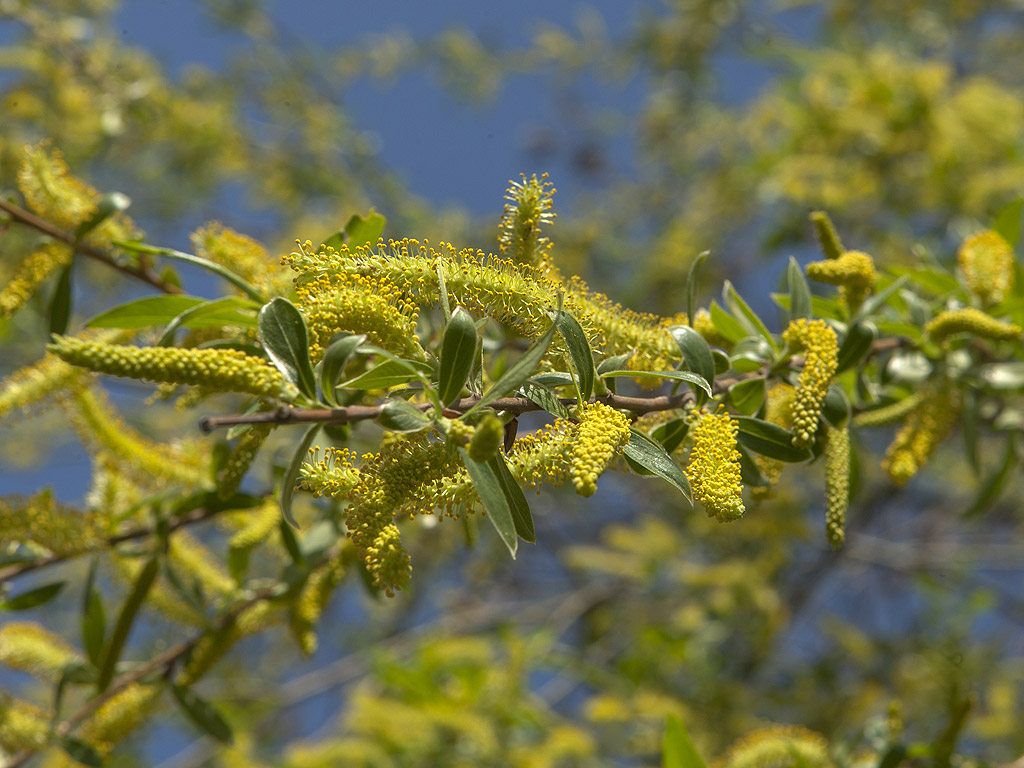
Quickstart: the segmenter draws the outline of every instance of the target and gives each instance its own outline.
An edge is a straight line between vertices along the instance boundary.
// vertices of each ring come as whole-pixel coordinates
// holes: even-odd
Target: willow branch
[[[54,730],[54,734],[58,737],[68,736],[80,725],[113,697],[133,684],[153,674],[160,672],[167,673],[171,671],[175,664],[207,636],[228,629],[241,613],[258,603],[273,597],[276,591],[274,587],[268,587],[258,591],[251,596],[228,611],[208,629],[167,649],[147,662],[114,679],[105,690],[89,700],[71,716],[61,722]],[[2,768],[18,768],[38,753],[34,751],[24,751],[15,755]]]
[[[75,252],[101,263],[121,273],[143,282],[165,293],[172,294],[181,293],[181,288],[162,279],[149,266],[134,266],[120,263],[109,253],[77,241],[73,234],[59,228],[44,219],[21,207],[6,200],[0,199],[0,209],[6,212],[12,220],[32,228],[55,239],[66,243],[74,248]]]
[[[89,549],[77,552],[43,555],[31,560],[13,564],[0,569],[0,585],[26,573],[93,553],[98,550]],[[200,508],[170,519],[168,531],[173,532],[180,528],[209,519],[225,510]],[[139,526],[105,538],[103,544],[105,548],[110,549],[123,542],[145,538],[153,534],[156,528],[152,526]]]

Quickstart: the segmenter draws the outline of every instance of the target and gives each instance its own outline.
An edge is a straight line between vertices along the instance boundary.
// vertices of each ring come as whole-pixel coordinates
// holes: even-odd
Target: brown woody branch
[[[55,239],[66,243],[74,248],[75,252],[94,260],[135,279],[139,280],[165,293],[172,294],[181,293],[181,288],[160,278],[153,269],[144,262],[139,266],[119,263],[114,256],[109,253],[77,241],[73,234],[59,228],[44,219],[21,207],[4,199],[0,199],[0,209],[7,213],[12,220],[32,228]]]

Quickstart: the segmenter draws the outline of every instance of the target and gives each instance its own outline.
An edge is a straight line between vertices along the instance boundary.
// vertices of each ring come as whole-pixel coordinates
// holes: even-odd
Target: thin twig
[[[33,228],[55,239],[71,245],[77,253],[92,259],[135,279],[139,280],[165,293],[172,294],[182,293],[181,288],[162,279],[149,266],[136,266],[120,263],[111,254],[77,241],[73,234],[63,230],[42,218],[15,204],[0,198],[0,209],[6,212],[12,220]]]

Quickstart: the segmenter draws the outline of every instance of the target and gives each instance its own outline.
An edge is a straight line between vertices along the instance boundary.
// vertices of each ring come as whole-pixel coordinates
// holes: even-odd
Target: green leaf
[[[89,328],[107,328],[130,329],[166,324],[188,309],[203,303],[203,299],[195,297],[178,295],[164,295],[143,298],[117,306],[94,317],[85,324]]]
[[[891,298],[895,294],[903,288],[910,278],[906,275],[903,275],[884,289],[870,296],[861,306],[850,322],[851,325],[871,316]]]
[[[710,307],[709,311],[713,326],[728,342],[735,343],[747,335],[742,324],[719,305],[716,301],[712,301]]]
[[[965,517],[973,516],[989,508],[996,501],[1006,485],[1006,481],[1017,462],[1012,437],[1007,437],[1005,444],[1002,458],[999,464],[985,479],[980,488],[978,493],[970,507],[964,513]]]
[[[705,764],[693,745],[685,728],[678,716],[669,714],[667,718],[666,727],[662,750],[662,768],[705,768]]]
[[[660,378],[685,381],[696,385],[709,395],[713,396],[712,390],[707,380],[698,374],[687,371],[660,371],[654,372],[650,371],[621,370],[617,371],[610,371],[603,374],[604,377],[620,378],[625,377],[643,379],[651,379]]]
[[[787,273],[790,303],[790,321],[810,317],[812,310],[812,296],[802,269],[794,257],[790,256]]]
[[[808,316],[826,319],[833,319],[845,323],[846,316],[835,299],[811,294],[810,312]],[[791,311],[792,301],[790,294],[771,293],[770,296],[775,303],[787,313]]]
[[[512,509],[517,500],[510,499],[506,492],[506,487],[490,464],[476,462],[471,459],[464,448],[458,448],[459,454],[490,521],[513,558],[517,555],[518,539]]]
[[[157,345],[162,346],[173,346],[175,332],[181,327],[204,328],[226,326],[257,327],[257,320],[255,315],[237,311],[241,309],[260,310],[260,306],[250,300],[239,297],[228,297],[215,300],[206,301],[185,310],[170,321]]]
[[[278,529],[283,545],[291,558],[293,564],[300,569],[304,569],[306,565],[305,560],[300,548],[297,538],[291,525],[283,518],[279,522]]]
[[[463,415],[468,415],[482,407],[518,389],[534,372],[546,353],[556,331],[556,326],[554,321],[547,331],[523,353],[483,395],[479,401]]]
[[[293,527],[298,529],[299,527],[293,516],[291,509],[293,496],[301,465],[307,458],[308,452],[322,425],[314,424],[307,429],[299,443],[285,472],[281,482],[280,497],[280,502],[283,518]]]
[[[375,245],[383,233],[386,223],[386,218],[371,209],[365,218],[357,214],[352,216],[346,224],[344,228],[348,244],[352,249],[365,245]]]
[[[66,582],[57,582],[44,585],[27,591],[15,597],[6,600],[0,604],[0,611],[17,611],[26,610],[43,604],[55,598]]]
[[[744,416],[736,416],[739,428],[738,441],[757,453],[786,462],[802,462],[812,457],[809,449],[792,446],[793,433],[777,425],[755,418]]]
[[[744,415],[751,416],[757,413],[765,399],[765,378],[758,377],[738,382],[729,389],[729,400],[737,412]]]
[[[740,457],[741,479],[744,486],[751,487],[769,487],[771,484],[763,475],[747,449],[741,444],[736,445]]]
[[[119,192],[112,192],[104,196],[97,205],[96,209],[89,218],[82,222],[77,228],[74,235],[74,242],[78,243],[104,221],[115,213],[125,211],[131,204],[131,199],[126,195]]]
[[[680,445],[685,438],[688,432],[689,425],[685,419],[678,418],[657,426],[651,433],[651,437],[658,441],[663,447],[666,452],[670,454]]]
[[[400,384],[423,379],[425,374],[430,372],[430,366],[421,362],[409,360],[388,359],[379,365],[352,379],[337,385],[335,389],[360,389],[364,390],[383,389]]]
[[[499,452],[487,462],[495,474],[509,503],[516,533],[521,538],[530,543],[535,543],[536,539],[532,514],[525,496],[520,486],[511,473],[502,454]]]
[[[830,425],[836,428],[841,428],[846,425],[850,418],[852,412],[850,403],[843,388],[833,383],[829,388],[823,403],[821,415]]]
[[[192,264],[207,270],[223,278],[261,305],[266,302],[266,298],[243,278],[226,267],[201,257],[172,249],[153,246],[137,241],[114,240],[112,244],[127,251],[131,252],[162,256],[174,260]]]
[[[686,286],[687,294],[687,303],[686,310],[689,323],[693,324],[696,310],[697,280],[697,274],[704,262],[711,253],[708,251],[703,251],[695,257],[689,268],[688,273]]]
[[[595,369],[592,351],[588,340],[580,324],[572,315],[565,311],[555,313],[554,320],[555,326],[565,342],[578,378],[581,402],[588,402],[593,392],[595,376]]]
[[[322,395],[325,401],[332,406],[338,407],[335,391],[336,385],[355,349],[366,340],[366,336],[362,334],[346,334],[340,337],[336,336],[329,345],[320,364],[320,386]]]
[[[420,431],[432,425],[433,421],[424,414],[423,410],[405,400],[396,398],[385,401],[380,414],[375,421],[381,426],[389,431],[403,433],[411,433]]]
[[[297,386],[309,398],[316,399],[316,385],[309,354],[308,334],[304,318],[294,304],[286,299],[279,297],[270,301],[260,309],[258,316],[258,337],[274,364],[289,381]]]
[[[438,385],[438,395],[442,405],[447,406],[458,398],[469,377],[473,364],[476,350],[477,336],[475,324],[468,311],[461,307],[456,307],[448,322],[442,339]]]
[[[171,690],[182,711],[191,723],[218,741],[228,744],[233,743],[233,733],[231,727],[217,709],[211,704],[196,694],[192,689],[177,685],[171,685]]]
[[[606,358],[599,363],[596,367],[597,375],[602,375],[605,371],[623,369],[627,361],[633,354],[633,352],[626,353]]]
[[[99,664],[103,648],[106,629],[105,614],[101,594],[95,585],[95,578],[97,567],[97,559],[91,562],[83,596],[81,627],[83,646],[90,661],[95,665]]]
[[[48,308],[49,324],[49,330],[51,334],[63,335],[67,330],[72,308],[72,275],[73,261],[62,269],[53,292]]]
[[[569,418],[569,411],[556,395],[550,389],[532,381],[528,381],[520,387],[520,392],[528,399],[546,411],[558,417],[565,418]]]
[[[652,473],[664,479],[678,489],[689,502],[693,503],[692,494],[689,481],[684,472],[660,444],[646,435],[632,428],[629,442],[623,449],[625,456]]]
[[[73,759],[80,764],[94,768],[100,768],[104,763],[103,756],[91,746],[84,742],[76,738],[67,735],[58,737],[58,743],[63,750]]]
[[[679,348],[684,362],[689,370],[697,374],[710,384],[714,381],[715,373],[715,363],[710,347],[704,338],[693,328],[686,326],[672,326],[669,331]]]
[[[840,373],[859,364],[870,350],[878,334],[877,327],[869,321],[862,321],[857,323],[850,325],[838,352],[838,360],[836,373]]]
[[[1021,237],[1021,228],[1022,210],[1024,210],[1024,198],[1017,198],[1006,205],[997,213],[993,223],[992,228],[1002,236],[1011,246],[1015,247],[1019,244]]]
[[[774,351],[778,351],[777,343],[764,324],[737,292],[731,282],[727,280],[724,284],[723,291],[723,299],[730,310],[736,316],[740,324],[747,327],[748,332],[759,334],[765,339]]]
[[[980,476],[979,444],[981,429],[980,398],[977,392],[972,389],[966,389],[963,394],[964,399],[961,420],[965,456],[975,476]]]
[[[150,557],[139,573],[121,608],[116,624],[104,648],[101,661],[98,665],[99,670],[97,688],[101,693],[108,687],[113,677],[116,664],[120,658],[125,643],[129,635],[134,621],[159,573],[161,563],[156,555]]]

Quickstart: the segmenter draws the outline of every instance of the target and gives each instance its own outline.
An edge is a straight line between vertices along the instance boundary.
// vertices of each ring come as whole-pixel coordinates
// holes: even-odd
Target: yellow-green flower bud
[[[712,764],[712,768],[820,768],[831,765],[827,740],[820,734],[798,726],[772,725],[754,731],[732,745],[726,753]]]
[[[445,432],[448,443],[454,448],[463,448],[469,445],[475,434],[476,428],[467,422],[460,419],[456,419],[450,421],[445,428]]]
[[[264,289],[266,293],[276,293],[272,290],[266,291],[279,282],[284,289],[282,274],[275,259],[271,258],[265,246],[253,239],[214,221],[203,225],[191,235],[191,240],[197,254],[215,262],[226,266],[252,284]]]
[[[71,262],[73,253],[71,247],[63,242],[51,242],[41,246],[19,263],[15,268],[8,281],[0,291],[0,319],[9,318],[24,305],[46,278]]]
[[[917,392],[887,405],[860,413],[854,417],[853,424],[857,427],[874,427],[888,425],[901,420],[915,409],[924,397],[924,393]]]
[[[468,455],[472,460],[482,463],[487,461],[494,457],[502,443],[504,434],[504,424],[494,413],[488,413],[476,427],[468,448]]]
[[[970,293],[976,296],[985,304],[994,304],[1001,301],[1014,285],[1014,274],[1015,258],[1012,246],[998,233],[992,230],[985,230],[968,237],[962,244],[958,252],[958,260],[965,286]]]
[[[108,753],[119,742],[145,721],[158,702],[162,690],[161,686],[133,683],[117,693],[98,708],[93,716],[87,721],[82,730],[82,739],[96,748],[103,754]]]
[[[824,400],[837,366],[838,341],[834,330],[822,320],[799,319],[792,322],[782,336],[794,352],[805,352],[804,368],[799,377],[796,397],[792,407],[794,445],[805,446],[812,444],[817,429]]]
[[[796,395],[796,389],[784,382],[777,382],[766,391],[765,420],[771,423],[788,429],[792,428],[792,408]],[[754,461],[762,475],[769,483],[768,487],[753,489],[754,496],[761,497],[768,494],[777,483],[783,468],[783,462],[760,454],[754,454]]]
[[[340,556],[331,558],[314,569],[301,590],[298,598],[292,607],[291,627],[304,653],[311,654],[316,650],[318,642],[315,627],[331,595],[344,576],[344,568]]]
[[[540,235],[542,226],[550,224],[556,216],[552,211],[552,197],[556,191],[547,178],[547,174],[543,174],[539,179],[534,175],[528,180],[523,175],[520,182],[510,181],[505,197],[507,201],[500,223],[498,240],[501,253],[518,264],[538,265],[547,260],[551,242]]]
[[[845,538],[845,520],[849,501],[850,487],[849,482],[851,451],[849,432],[846,428],[839,429],[829,428],[827,441],[825,446],[826,534],[831,545],[835,548],[840,547]]]
[[[236,493],[240,484],[265,440],[273,428],[273,425],[267,425],[255,424],[241,436],[218,475],[217,480],[219,497],[226,500]]]
[[[737,424],[721,406],[717,412],[701,411],[697,420],[691,431],[693,446],[685,472],[690,482],[694,497],[703,505],[708,515],[724,523],[741,517],[745,510],[742,498],[742,488],[740,458],[736,440],[738,429]]]
[[[868,254],[856,251],[847,251],[833,259],[807,264],[806,271],[808,278],[816,281],[839,286],[842,298],[851,312],[856,310],[873,289],[877,276],[873,260]]]
[[[170,347],[140,347],[108,344],[64,336],[55,339],[47,348],[68,363],[106,374],[150,381],[203,386],[225,392],[239,392],[274,398],[290,402],[300,393],[273,365],[263,359],[230,349],[186,349]]]
[[[845,249],[829,216],[825,212],[817,211],[810,214],[810,218],[823,253],[827,259],[837,259],[844,253]]]
[[[950,433],[958,418],[962,400],[958,390],[946,386],[929,391],[910,414],[890,445],[882,465],[894,482],[901,485],[908,481],[927,461],[937,446]]]
[[[23,750],[34,751],[42,750],[46,745],[50,731],[51,718],[35,706],[0,693],[0,751],[12,754]]]
[[[1021,338],[1022,329],[1015,324],[1001,321],[975,308],[960,309],[943,311],[925,325],[925,331],[935,342],[941,342],[956,334],[965,333],[981,338],[996,341],[1015,341]]]
[[[57,555],[72,555],[90,551],[102,547],[102,521],[95,513],[82,511],[62,504],[55,499],[50,490],[44,490],[28,498],[13,496],[0,498],[0,548],[16,545],[28,545],[38,547]]]
[[[0,627],[0,662],[10,667],[31,673],[38,678],[52,682],[59,681],[65,665],[81,661],[81,655],[59,637],[33,622],[9,621]]]
[[[242,513],[244,522],[241,528],[234,533],[229,541],[229,548],[236,550],[244,550],[251,549],[266,540],[278,527],[282,514],[279,502],[276,497],[267,501],[258,508]]]
[[[579,425],[576,442],[573,446],[571,466],[571,477],[574,488],[579,495],[590,496],[596,492],[598,479],[614,457],[630,438],[629,421],[622,413],[603,403],[584,403],[578,410]]]

